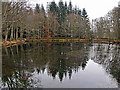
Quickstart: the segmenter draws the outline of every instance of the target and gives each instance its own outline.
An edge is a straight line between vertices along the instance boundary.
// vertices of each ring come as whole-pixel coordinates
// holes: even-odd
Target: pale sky
[[[106,14],[116,6],[118,6],[118,3],[120,0],[71,0],[72,3],[75,8],[75,5],[77,5],[77,7],[81,8],[79,9],[85,8],[87,12],[90,19],[94,19],[105,15]],[[49,2],[54,1],[52,0],[29,0],[30,2],[30,3],[34,4],[38,3],[39,4],[43,4],[46,9],[47,2]],[[68,4],[70,0],[62,0],[64,3],[66,1]],[[57,4],[59,4],[57,3],[61,0],[54,0]]]

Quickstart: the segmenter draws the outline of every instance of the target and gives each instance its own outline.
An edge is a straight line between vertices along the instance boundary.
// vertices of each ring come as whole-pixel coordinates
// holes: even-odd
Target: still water
[[[91,43],[52,43],[42,42],[40,43],[28,43],[11,47],[5,48],[7,47],[3,47],[2,54],[2,88],[9,87],[20,88],[25,87],[29,87],[50,88],[116,88],[120,87],[120,47],[119,45]]]

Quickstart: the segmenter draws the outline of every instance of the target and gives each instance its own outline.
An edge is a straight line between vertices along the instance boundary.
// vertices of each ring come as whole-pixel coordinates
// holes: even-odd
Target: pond
[[[14,88],[30,87],[47,88],[116,88],[120,87],[120,46],[118,45],[107,44],[91,43],[71,42],[61,43],[63,42],[56,42],[52,43],[44,42],[36,42],[32,43],[28,43],[14,46],[10,47],[3,47],[2,50],[2,88],[7,88],[5,87]]]

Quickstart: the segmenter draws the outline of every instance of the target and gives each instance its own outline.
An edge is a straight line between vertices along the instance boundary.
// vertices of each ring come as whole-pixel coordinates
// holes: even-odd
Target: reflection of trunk
[[[7,47],[5,47],[5,51],[8,57],[8,52]]]
[[[41,29],[39,33],[39,38],[41,38]]]
[[[22,52],[24,51],[23,46],[24,45],[20,45],[21,49],[21,53]]]
[[[70,49],[72,52],[72,41],[70,44]]]
[[[12,55],[13,57],[14,55],[12,48],[10,46],[10,48]]]
[[[38,28],[38,40],[40,37],[40,32]]]
[[[18,45],[16,46],[17,50],[17,55],[18,53]]]
[[[118,83],[118,90],[120,90],[120,83]]]
[[[28,31],[29,38],[29,40],[31,36],[31,32],[30,29],[28,29],[29,33]]]

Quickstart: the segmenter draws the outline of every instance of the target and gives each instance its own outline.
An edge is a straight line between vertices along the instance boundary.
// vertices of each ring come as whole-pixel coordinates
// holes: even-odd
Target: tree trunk
[[[5,38],[5,43],[7,43],[8,33],[8,27],[7,30]]]
[[[22,41],[23,37],[23,24],[21,24],[21,27],[20,30],[21,28],[20,33],[20,37]]]
[[[18,38],[18,26],[16,24],[16,41]]]
[[[13,34],[14,26],[14,22],[12,25],[11,34],[10,41],[14,40],[13,39]]]

